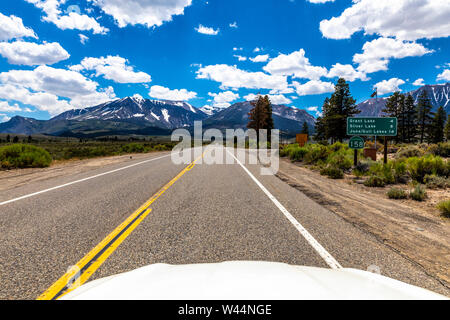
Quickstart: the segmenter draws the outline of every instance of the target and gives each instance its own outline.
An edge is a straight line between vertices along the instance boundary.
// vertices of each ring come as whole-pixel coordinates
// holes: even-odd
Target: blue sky
[[[16,114],[45,120],[67,109],[86,107],[110,100],[138,94],[145,98],[185,100],[197,107],[211,106],[224,108],[235,102],[251,99],[256,94],[270,94],[272,101],[307,110],[316,117],[325,97],[330,95],[337,78],[341,76],[349,81],[352,94],[359,101],[366,100],[377,86],[379,93],[387,95],[396,90],[407,92],[425,84],[450,82],[450,3],[445,0],[395,0],[396,6],[386,0],[257,0],[131,0],[16,0],[0,2],[0,121],[5,121]]]

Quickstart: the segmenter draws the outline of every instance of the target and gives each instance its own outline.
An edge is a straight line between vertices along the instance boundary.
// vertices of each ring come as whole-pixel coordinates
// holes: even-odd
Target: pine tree
[[[352,117],[355,115],[360,113],[355,104],[356,100],[351,96],[348,83],[342,78],[340,78],[335,87],[335,91],[329,100],[324,102],[324,114],[323,118],[325,122],[326,137],[332,139],[332,142],[341,141],[347,137],[346,132],[346,127],[347,117]]]
[[[322,117],[318,117],[316,120],[315,127],[315,133],[316,131],[314,138],[317,141],[325,140],[327,139],[326,135],[324,119]]]
[[[405,116],[406,142],[410,143],[414,141],[416,134],[416,107],[414,103],[414,99],[412,95],[408,95],[405,100],[404,110]]]
[[[441,107],[443,106],[439,107],[432,121],[432,123],[430,127],[430,141],[434,143],[444,142],[444,130],[446,118],[446,113],[443,107]]]
[[[404,142],[406,139],[406,125],[405,102],[405,97],[401,93],[397,91],[387,99],[385,107],[382,111],[389,117],[394,117],[398,119],[398,126],[399,130],[396,140]]]
[[[418,103],[416,108],[417,112],[417,125],[420,142],[421,144],[429,133],[430,126],[432,121],[432,113],[431,111],[432,107],[431,102],[426,91],[423,90],[418,99]]]
[[[309,127],[306,121],[304,121],[302,127],[301,134],[305,134],[309,135]]]
[[[11,136],[8,134],[6,138],[6,142],[9,143],[11,142]]]
[[[445,128],[445,136],[447,141],[450,141],[450,113],[447,118],[447,122]]]
[[[259,130],[263,129],[267,129],[270,135],[270,130],[274,129],[274,125],[272,115],[272,107],[268,96],[263,97],[259,96],[257,100],[251,103],[254,108],[250,111],[249,116],[249,121],[246,128],[248,128],[256,130],[257,136],[257,146],[259,149],[259,142],[260,138],[259,134]]]

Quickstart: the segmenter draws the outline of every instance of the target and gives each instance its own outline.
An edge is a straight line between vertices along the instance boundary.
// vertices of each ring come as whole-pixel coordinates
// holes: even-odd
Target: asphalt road
[[[448,295],[448,289],[423,271],[419,264],[407,260],[372,237],[314,202],[296,189],[291,187],[274,176],[261,176],[259,165],[244,165],[248,172],[238,163],[226,165],[210,165],[198,163],[186,169],[187,165],[174,165],[167,153],[149,155],[146,163],[141,159],[107,166],[86,172],[46,180],[0,192],[0,299],[36,299],[66,273],[69,267],[78,263],[114,231],[125,230],[118,227],[135,212],[147,213],[144,219],[134,222],[128,234],[122,235],[120,245],[112,246],[107,255],[92,265],[90,280],[112,275],[156,263],[180,264],[217,262],[234,260],[273,261],[299,265],[329,268],[334,260],[339,266],[363,269],[379,269],[383,275]],[[46,192],[38,193],[49,188],[56,188]],[[18,197],[17,201],[4,203]],[[143,206],[151,198],[150,205]]]

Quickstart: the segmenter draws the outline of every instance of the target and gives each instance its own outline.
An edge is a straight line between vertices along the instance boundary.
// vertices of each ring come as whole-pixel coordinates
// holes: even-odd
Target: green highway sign
[[[355,136],[351,138],[349,142],[349,148],[352,149],[364,149],[365,144],[364,139],[358,136]]]
[[[356,117],[352,118],[348,117],[347,120],[347,135],[370,136],[397,136],[397,118],[389,117]]]

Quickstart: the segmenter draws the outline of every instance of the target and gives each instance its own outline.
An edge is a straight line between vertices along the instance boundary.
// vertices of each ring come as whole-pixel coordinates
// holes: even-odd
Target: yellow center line
[[[53,300],[61,297],[86,282],[93,274],[117,248],[131,233],[148,215],[152,210],[148,208],[152,204],[174,184],[178,180],[187,172],[191,170],[204,155],[203,154],[195,160],[162,188],[104,239],[65,274],[36,299],[41,300]]]

